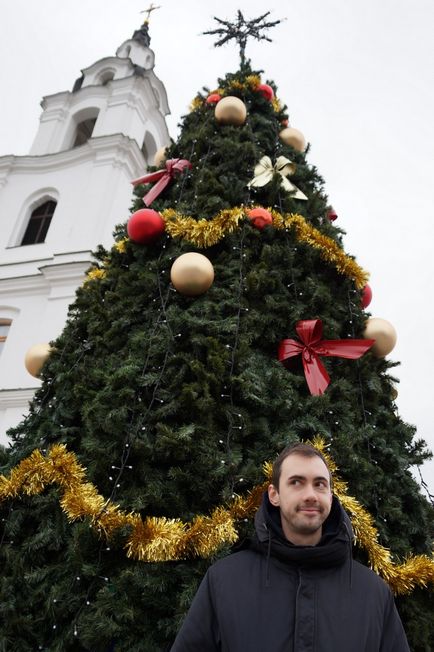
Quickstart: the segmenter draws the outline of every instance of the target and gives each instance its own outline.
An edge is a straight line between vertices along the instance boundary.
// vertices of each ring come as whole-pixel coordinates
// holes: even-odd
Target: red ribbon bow
[[[144,176],[131,182],[133,186],[134,186],[144,183],[150,183],[157,181],[156,185],[144,196],[143,201],[146,206],[150,206],[153,201],[157,198],[166,187],[175,175],[175,173],[180,173],[186,168],[191,169],[192,165],[188,160],[182,159],[171,159],[166,161],[165,165],[166,169],[157,171]]]
[[[323,325],[320,319],[315,320],[302,320],[297,322],[296,330],[301,342],[293,339],[282,340],[279,345],[278,356],[279,361],[283,362],[297,355],[301,354],[307,384],[312,395],[322,395],[329,384],[330,378],[319,356],[355,359],[360,358],[376,341],[372,339],[336,340],[322,340]]]

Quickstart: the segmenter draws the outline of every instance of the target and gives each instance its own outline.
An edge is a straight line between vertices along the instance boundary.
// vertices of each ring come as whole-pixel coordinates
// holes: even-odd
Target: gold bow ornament
[[[248,183],[248,187],[262,187],[266,185],[272,180],[274,175],[277,174],[281,176],[281,185],[287,192],[291,192],[294,198],[304,200],[309,198],[293,184],[287,177],[295,172],[296,168],[295,164],[284,156],[279,156],[273,166],[270,157],[264,156],[255,167],[254,172],[254,178]]]

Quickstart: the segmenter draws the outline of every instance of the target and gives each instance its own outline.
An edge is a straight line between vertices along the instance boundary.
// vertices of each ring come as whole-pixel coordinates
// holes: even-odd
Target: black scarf
[[[257,513],[255,519],[256,536],[251,540],[250,547],[264,554],[269,555],[285,563],[308,568],[327,568],[342,565],[351,554],[351,544],[353,536],[351,525],[348,517],[337,498],[333,497],[332,507],[329,515],[323,525],[321,541],[315,546],[308,546],[294,545],[286,539],[281,526],[280,512],[279,508],[273,506],[270,502],[266,491],[263,497],[262,504]]]

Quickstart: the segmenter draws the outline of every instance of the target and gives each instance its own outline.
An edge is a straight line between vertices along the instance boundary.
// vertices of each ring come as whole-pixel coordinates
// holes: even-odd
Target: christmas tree
[[[264,83],[245,56],[247,36],[264,39],[268,13],[247,23],[239,11],[236,24],[220,21],[218,46],[235,37],[240,46],[240,70],[219,80],[218,89],[199,92],[183,122],[179,139],[166,150],[161,167],[137,181],[133,213],[127,225],[119,225],[111,251],[97,250],[96,263],[70,309],[66,328],[53,345],[28,417],[12,432],[13,446],[2,458],[1,611],[0,650],[32,650],[153,651],[168,650],[207,566],[250,535],[254,511],[267,475],[263,468],[287,443],[308,439],[323,447],[337,467],[336,489],[358,500],[347,507],[360,529],[358,558],[377,567],[398,594],[398,604],[413,652],[431,651],[434,628],[432,587],[423,587],[434,579],[432,558],[433,512],[409,470],[430,456],[423,441],[397,416],[393,394],[393,363],[384,358],[394,343],[389,325],[374,323],[367,312],[366,272],[343,249],[343,232],[338,228],[320,174],[310,162],[302,133],[288,125],[288,114],[272,81]],[[366,515],[372,514],[379,541]]]

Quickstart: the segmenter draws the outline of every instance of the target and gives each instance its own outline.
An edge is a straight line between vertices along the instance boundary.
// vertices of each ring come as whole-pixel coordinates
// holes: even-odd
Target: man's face
[[[269,486],[268,491],[270,502],[275,506],[280,508],[282,528],[287,539],[296,545],[316,545],[320,540],[322,533],[322,524],[330,513],[332,498],[328,468],[318,456],[308,457],[295,453],[285,458],[282,464],[279,487]]]

